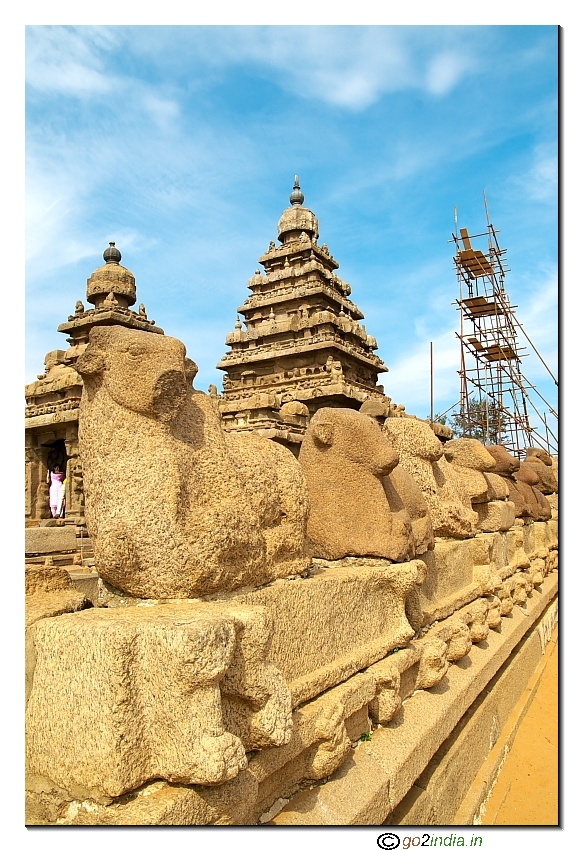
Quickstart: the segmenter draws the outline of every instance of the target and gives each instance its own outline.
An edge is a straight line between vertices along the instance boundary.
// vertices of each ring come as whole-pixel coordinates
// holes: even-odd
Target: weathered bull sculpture
[[[488,451],[496,461],[496,466],[494,472],[504,477],[509,489],[509,500],[515,503],[516,517],[544,520],[551,518],[551,507],[548,501],[538,488],[540,482],[536,464],[530,462],[521,464],[519,460],[510,454],[504,446],[487,446]]]
[[[427,503],[419,486],[408,470],[401,464],[397,464],[388,475],[383,477],[382,481],[386,496],[393,514],[400,516],[406,525],[410,523],[413,540],[413,549],[415,555],[423,554],[434,547],[433,531]],[[361,405],[360,412],[368,416],[382,427],[387,417],[387,407],[377,400],[368,400]]]
[[[79,425],[80,450],[84,469],[87,526],[94,542],[97,569],[104,579],[134,596],[156,598],[193,597],[246,585],[257,586],[280,576],[303,572],[310,563],[304,552],[307,515],[307,490],[296,459],[284,448],[255,437],[229,441],[221,428],[215,400],[190,386],[198,367],[186,357],[185,345],[173,338],[117,327],[92,329],[88,347],[76,363],[84,383]]]
[[[473,504],[488,501],[488,482],[484,474],[493,470],[495,466],[494,460],[482,443],[475,439],[467,438],[458,438],[446,442],[443,448],[445,458],[454,466],[464,482],[465,488]]]
[[[383,486],[383,480],[398,464],[398,457],[383,436],[379,425],[366,415],[350,409],[338,408],[322,408],[313,416],[303,441],[299,457],[308,485],[310,500],[308,535],[312,556],[333,560],[349,556],[363,556],[380,557],[399,562],[414,556],[415,550],[410,521],[404,511],[393,513]]]
[[[549,453],[543,449],[530,447],[527,451],[524,463],[533,466],[539,477],[539,482],[536,486],[543,494],[547,495],[558,492],[558,482],[556,470],[553,464],[553,459]]]
[[[478,528],[483,531],[494,532],[511,528],[515,520],[514,504],[507,499],[509,491],[505,479],[493,472],[496,462],[485,446],[478,439],[468,438],[457,438],[446,442],[444,446],[444,456],[460,476],[470,497],[473,510],[479,515]]]
[[[471,507],[471,502],[462,480],[454,466],[444,458],[442,445],[428,424],[414,417],[390,418],[384,422],[383,431],[391,446],[398,454],[400,463],[412,476],[419,486],[428,505],[435,537],[468,538],[476,533],[478,517]]]

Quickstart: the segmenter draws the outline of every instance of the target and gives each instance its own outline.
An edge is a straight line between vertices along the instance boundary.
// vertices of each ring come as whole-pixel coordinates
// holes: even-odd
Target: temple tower
[[[25,413],[25,516],[28,521],[37,521],[50,517],[46,479],[47,469],[58,463],[67,473],[66,493],[68,518],[79,521],[84,517],[83,482],[78,446],[78,411],[82,389],[82,379],[72,366],[87,347],[90,329],[95,326],[119,325],[156,333],[164,333],[147,317],[144,305],[140,304],[137,314],[129,308],[136,303],[136,288],[134,274],[120,264],[122,255],[112,241],[103,254],[105,264],[96,269],[87,281],[86,298],[94,306],[86,310],[82,301],[77,301],[74,313],[57,330],[68,335],[69,349],[50,351],[45,358],[45,372],[34,382],[25,387],[26,406]]]
[[[224,428],[228,431],[254,431],[288,445],[293,450],[298,450],[309,419],[320,407],[345,407],[359,409],[364,401],[377,400],[388,410],[391,401],[377,382],[378,374],[389,370],[375,353],[377,343],[360,322],[365,316],[350,299],[351,287],[337,275],[338,264],[325,244],[318,245],[319,225],[315,214],[303,205],[304,197],[296,176],[289,207],[285,209],[278,223],[278,247],[273,240],[259,261],[265,272],[257,270],[248,283],[251,294],[237,312],[244,317],[245,330],[238,314],[234,331],[227,335],[226,342],[231,349],[217,366],[226,372],[220,404]]]

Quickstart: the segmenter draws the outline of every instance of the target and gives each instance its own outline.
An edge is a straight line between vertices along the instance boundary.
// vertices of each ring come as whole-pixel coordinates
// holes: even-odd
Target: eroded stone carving
[[[473,536],[476,531],[478,518],[471,506],[470,498],[454,466],[444,458],[442,445],[428,424],[413,417],[399,416],[390,416],[384,423],[383,430],[391,446],[398,454],[400,463],[413,477],[419,486],[428,505],[435,536],[461,538]]]
[[[307,515],[306,487],[294,457],[276,445],[248,441],[229,445],[214,400],[189,386],[198,368],[185,355],[184,345],[174,338],[117,327],[92,329],[87,349],[76,364],[84,382],[79,432],[85,484],[87,525],[94,542],[96,566],[104,579],[134,596],[154,598],[190,597],[246,585],[259,585],[280,575],[303,572],[310,562],[304,553],[304,532]]]
[[[520,462],[508,452],[504,446],[486,446],[487,450],[496,461],[496,465],[493,471],[496,474],[504,478],[509,491],[509,500],[513,502],[515,506],[515,513],[516,517],[532,517],[533,513],[532,506],[529,506],[530,498],[527,490],[516,481],[514,474],[519,468]]]
[[[553,459],[548,452],[543,449],[532,447],[527,449],[525,464],[532,464],[539,477],[539,482],[536,486],[543,494],[548,495],[558,492],[558,481],[555,467],[553,464]]]
[[[398,516],[407,527],[411,526],[411,533],[413,540],[413,550],[415,555],[421,555],[434,547],[433,531],[428,506],[421,490],[415,480],[402,464],[398,464],[389,474],[383,477],[382,481],[386,496],[393,515]],[[382,427],[388,414],[388,406],[376,400],[368,400],[361,405],[360,412],[368,416]]]
[[[414,544],[410,524],[404,512],[393,514],[383,486],[383,478],[389,474],[398,463],[398,457],[385,440],[378,425],[370,417],[353,410],[341,408],[322,408],[313,416],[302,444],[299,459],[307,481],[310,503],[308,534],[312,554],[316,557],[335,560],[348,556],[377,556],[400,562],[414,556]]]
[[[472,503],[487,501],[488,483],[483,473],[492,471],[495,466],[495,462],[482,443],[475,439],[467,438],[459,438],[448,441],[443,448],[445,458],[454,465],[463,482]]]
[[[246,765],[245,748],[286,743],[291,733],[291,705],[289,691],[280,672],[265,660],[271,628],[263,610],[183,603],[114,610],[98,609],[41,621],[32,627],[36,664],[27,710],[27,754],[30,773],[46,776],[61,787],[97,799],[121,795],[156,777],[187,784],[218,784],[233,778]],[[223,681],[228,703],[238,702],[236,710],[227,710],[224,723],[220,687]],[[247,737],[247,745],[226,725]],[[227,671],[233,663],[236,669],[227,677]]]
[[[509,529],[514,524],[515,516],[513,503],[506,501],[508,494],[508,488],[503,479],[493,472],[496,462],[485,446],[476,439],[466,438],[460,438],[446,442],[444,446],[444,456],[455,468],[462,480],[465,488],[470,497],[473,510],[478,514],[478,529],[491,532]]]
[[[539,520],[547,520],[551,518],[552,512],[551,505],[543,494],[540,488],[540,478],[538,472],[538,464],[525,462],[520,464],[519,469],[514,473],[514,477],[519,486],[524,484],[525,499],[531,510],[534,519]]]
[[[415,555],[421,555],[434,548],[434,538],[429,507],[421,489],[411,474],[400,462],[388,476],[384,476],[382,480],[386,496],[392,511],[395,515],[402,515],[404,523],[410,522],[413,541],[413,550]]]
[[[497,463],[494,472],[505,478],[509,491],[509,500],[514,502],[516,517],[529,517],[535,520],[546,520],[551,518],[552,512],[551,505],[543,494],[540,488],[540,480],[538,472],[539,462],[533,461],[521,463],[515,458],[502,446],[488,446],[487,449]],[[546,468],[545,463],[540,463],[542,467]],[[550,469],[552,474],[552,465]]]

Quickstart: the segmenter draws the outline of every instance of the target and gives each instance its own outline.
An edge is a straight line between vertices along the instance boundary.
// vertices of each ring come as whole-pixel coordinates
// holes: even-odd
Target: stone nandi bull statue
[[[253,435],[228,438],[222,430],[215,400],[190,386],[198,367],[186,357],[185,345],[174,338],[117,327],[92,329],[89,344],[75,366],[85,382],[78,429],[84,473],[87,525],[94,542],[97,569],[104,580],[134,596],[154,598],[187,598],[248,585],[258,586],[280,576],[302,573],[310,563],[304,552],[308,504],[306,486],[297,460],[283,447]]]
[[[546,520],[551,518],[551,506],[539,488],[540,480],[537,471],[538,467],[536,463],[530,462],[521,464],[519,460],[509,453],[505,447],[500,445],[486,447],[496,462],[494,472],[503,477],[507,484],[509,491],[509,500],[515,503],[516,517],[525,518],[529,517],[535,520]]]
[[[407,524],[410,523],[413,542],[414,555],[420,555],[434,548],[434,537],[428,505],[418,484],[405,467],[399,463],[382,479],[383,487],[392,512],[401,516]],[[388,412],[385,405],[375,400],[367,400],[361,405],[360,412],[366,414],[382,428]]]
[[[472,508],[479,516],[478,529],[489,532],[504,531],[511,528],[515,520],[515,504],[508,499],[509,491],[506,480],[492,471],[496,468],[496,462],[485,446],[476,439],[463,437],[446,442],[443,448],[445,459],[455,467],[457,473],[461,478],[472,503]]]
[[[545,495],[549,495],[558,492],[558,485],[557,470],[552,457],[546,450],[535,447],[531,447],[527,449],[524,464],[532,465],[539,477],[539,483],[534,486]]]
[[[335,560],[348,556],[378,557],[400,562],[415,556],[415,547],[410,520],[402,503],[398,512],[392,510],[382,482],[398,464],[398,456],[385,439],[378,424],[367,415],[348,408],[323,408],[314,413],[303,441],[299,457],[308,485],[310,500],[308,534],[311,553],[314,557]]]
[[[421,490],[428,506],[433,528],[433,532],[436,537],[466,538],[474,536],[477,530],[478,516],[472,509],[470,496],[461,477],[454,466],[446,460],[442,444],[435,435],[429,424],[414,417],[390,417],[384,422],[383,431],[389,443],[398,455],[400,465],[409,472]]]

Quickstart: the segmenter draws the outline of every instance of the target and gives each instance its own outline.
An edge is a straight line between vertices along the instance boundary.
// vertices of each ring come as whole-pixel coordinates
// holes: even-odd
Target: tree
[[[452,414],[447,425],[452,428],[455,437],[467,437],[477,439],[484,443],[495,444],[499,443],[508,426],[509,418],[508,414],[501,406],[490,400],[469,398],[469,410]]]

